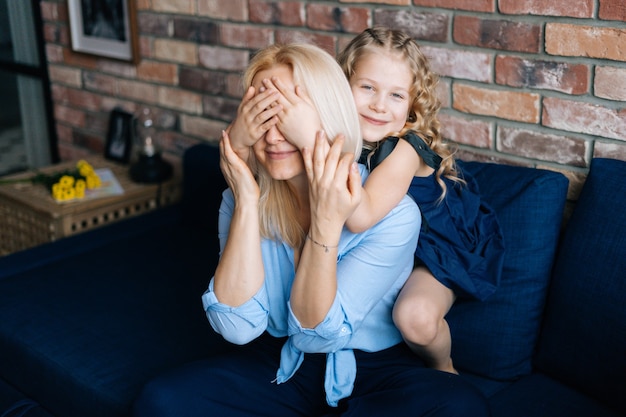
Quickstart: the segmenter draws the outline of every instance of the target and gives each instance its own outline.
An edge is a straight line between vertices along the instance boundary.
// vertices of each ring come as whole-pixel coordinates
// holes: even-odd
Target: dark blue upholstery
[[[626,216],[624,211],[626,207],[626,162],[608,159],[593,159],[590,172],[564,235],[557,258],[537,361],[537,368],[560,381],[570,384],[579,390],[611,406],[626,416]]]
[[[524,377],[501,392],[490,400],[492,417],[619,417],[620,415],[592,399],[581,394],[577,391],[566,385],[541,374],[533,374]]]
[[[456,368],[497,380],[511,380],[531,372],[534,347],[538,337],[554,254],[556,249],[568,185],[568,180],[560,173],[538,169],[472,162],[459,165],[474,176],[486,201],[496,212],[503,231],[506,252],[502,280],[496,293],[484,302],[460,301],[453,306],[447,317],[452,333],[452,355]]]
[[[149,379],[171,368],[230,347],[210,329],[199,301],[218,259],[217,212],[225,182],[220,173],[218,148],[200,144],[186,151],[184,162],[184,196],[183,203],[0,259],[0,417],[127,417],[136,394]],[[486,199],[496,211],[503,228],[507,250],[503,282],[498,292],[485,302],[458,302],[447,316],[453,333],[453,359],[464,376],[487,395],[495,417],[613,417],[624,414],[626,362],[626,313],[624,309],[626,244],[623,209],[626,195],[620,173],[625,171],[626,162],[594,160],[590,175],[567,228],[558,255],[535,366],[532,361],[536,348],[567,188],[565,176],[554,172],[493,164],[467,163],[462,167],[474,175]]]

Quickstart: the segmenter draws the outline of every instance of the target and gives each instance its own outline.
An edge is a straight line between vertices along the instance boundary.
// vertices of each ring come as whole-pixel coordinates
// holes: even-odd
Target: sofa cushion
[[[566,228],[556,262],[537,359],[537,367],[553,377],[576,388],[613,407],[626,416],[626,216],[623,211],[626,206],[626,182],[624,178],[626,162],[608,159],[594,159],[577,203]]]
[[[215,353],[227,347],[222,337],[212,331],[204,314],[200,298],[217,263],[218,243],[217,237],[197,228],[184,228],[177,225],[165,225],[121,240],[106,243],[90,251],[69,255],[0,280],[0,375],[27,396],[49,408],[55,415],[67,417],[111,417],[128,415],[133,399],[145,382],[171,367]],[[102,228],[69,238],[64,242],[80,246],[98,238],[107,228]],[[23,253],[36,260],[40,251],[36,248]]]
[[[598,402],[563,384],[542,374],[533,374],[522,378],[489,399],[492,417],[617,417],[621,415],[613,412]]]
[[[475,177],[485,201],[496,211],[503,232],[506,254],[501,282],[495,294],[483,302],[459,300],[453,306],[447,317],[452,335],[452,358],[458,369],[498,380],[510,380],[529,373],[532,367],[531,361],[538,336],[553,259],[558,239],[568,185],[568,181],[564,175],[553,171],[485,163],[459,163],[462,169]]]
[[[26,397],[0,378],[0,416],[5,417],[53,417],[36,402],[31,399]]]

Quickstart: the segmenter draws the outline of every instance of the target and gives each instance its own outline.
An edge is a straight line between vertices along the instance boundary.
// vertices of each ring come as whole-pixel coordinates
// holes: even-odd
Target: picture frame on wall
[[[135,129],[135,119],[134,115],[116,107],[111,112],[109,122],[104,154],[105,158],[111,160],[126,164],[130,161],[131,154],[133,146],[134,133]]]
[[[68,0],[68,6],[71,42],[74,51],[136,63],[138,59],[137,46],[136,19],[136,8],[134,0]]]

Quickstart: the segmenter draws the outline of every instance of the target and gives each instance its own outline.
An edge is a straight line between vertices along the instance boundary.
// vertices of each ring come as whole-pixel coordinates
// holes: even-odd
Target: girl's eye
[[[369,85],[362,85],[361,88],[365,90],[373,90],[373,87]]]
[[[405,98],[404,97],[402,94],[396,93],[392,93],[392,96],[393,98],[401,100]]]

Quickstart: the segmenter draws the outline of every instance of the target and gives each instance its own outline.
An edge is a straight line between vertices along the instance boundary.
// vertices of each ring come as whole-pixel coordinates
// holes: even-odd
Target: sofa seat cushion
[[[33,400],[46,405],[54,415],[66,417],[111,417],[128,415],[133,399],[146,381],[173,366],[208,356],[226,348],[226,342],[212,331],[204,314],[200,298],[214,269],[218,254],[217,238],[202,229],[166,225],[125,239],[101,245],[97,249],[54,261],[0,280],[0,376]],[[74,245],[81,245],[87,239],[98,239],[95,231],[71,238]],[[28,253],[36,259],[38,251],[34,249]]]
[[[607,408],[593,399],[543,374],[533,374],[524,377],[512,384],[489,399],[492,417],[553,417],[557,416],[576,417],[618,417],[623,416]]]
[[[49,413],[39,404],[21,393],[1,379],[0,380],[0,416],[5,417],[54,417]]]
[[[588,176],[564,234],[556,261],[537,359],[537,367],[547,374],[569,384],[619,411],[622,415],[626,415],[626,218],[624,211],[626,205],[626,162],[608,159],[593,159]]]
[[[560,230],[568,185],[568,181],[564,175],[553,171],[495,164],[472,162],[460,164],[462,169],[474,177],[486,202],[495,210],[503,232],[505,247],[504,268],[500,284],[495,294],[483,302],[459,300],[454,304],[447,317],[452,336],[452,359],[458,369],[497,380],[511,380],[531,372],[534,350],[538,337],[551,270]]]

